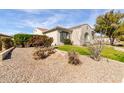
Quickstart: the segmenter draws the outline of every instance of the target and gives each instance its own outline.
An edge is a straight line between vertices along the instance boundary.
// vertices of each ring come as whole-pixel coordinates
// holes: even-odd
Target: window
[[[60,32],[60,41],[63,42],[64,42],[64,39],[68,39],[69,37],[69,33],[67,32],[62,31],[64,32]]]

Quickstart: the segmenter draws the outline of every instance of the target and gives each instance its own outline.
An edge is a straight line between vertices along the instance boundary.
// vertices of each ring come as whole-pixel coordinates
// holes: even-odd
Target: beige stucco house
[[[42,28],[38,28],[40,27],[36,28],[33,32],[33,34],[39,35],[43,35],[43,32],[47,31],[49,29]]]
[[[46,35],[53,38],[54,41],[53,41],[52,45],[62,45],[65,38],[66,39],[70,39],[72,41],[73,45],[83,45],[88,43],[94,39],[94,31],[92,27],[87,24],[83,24],[81,25],[69,28],[66,28],[58,26],[52,29],[46,30],[48,29],[40,28],[36,28],[33,32],[33,34],[44,35]]]
[[[5,38],[3,37],[8,38],[12,38],[12,36],[7,35],[0,33],[0,38]]]

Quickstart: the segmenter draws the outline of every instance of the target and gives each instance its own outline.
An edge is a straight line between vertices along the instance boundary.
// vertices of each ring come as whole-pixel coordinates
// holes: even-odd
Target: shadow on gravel
[[[4,59],[5,60],[11,59],[12,51],[15,49],[11,50],[8,54]]]
[[[6,56],[7,57],[3,60],[6,60],[11,59],[12,51]]]

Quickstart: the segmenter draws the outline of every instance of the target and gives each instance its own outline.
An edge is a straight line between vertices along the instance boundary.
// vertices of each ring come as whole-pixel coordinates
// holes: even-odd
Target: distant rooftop
[[[0,36],[11,37],[13,36],[11,36],[0,33]]]
[[[36,28],[44,32],[48,30],[49,29],[38,27]]]

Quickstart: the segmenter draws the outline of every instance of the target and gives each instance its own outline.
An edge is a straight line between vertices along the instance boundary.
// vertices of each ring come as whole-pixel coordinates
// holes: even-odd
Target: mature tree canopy
[[[120,11],[116,11],[112,10],[108,12],[103,15],[98,16],[96,20],[95,29],[96,32],[104,34],[108,36],[110,40],[110,44],[113,45],[115,39],[118,35],[118,30],[121,26],[122,22],[123,17],[124,19],[124,14],[119,12]]]
[[[120,26],[117,31],[118,33],[118,35],[124,35],[124,23],[121,23]]]

